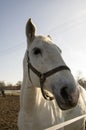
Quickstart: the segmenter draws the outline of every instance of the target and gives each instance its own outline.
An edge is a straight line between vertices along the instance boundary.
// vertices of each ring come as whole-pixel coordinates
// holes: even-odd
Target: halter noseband
[[[70,71],[69,67],[68,67],[65,65],[60,66],[53,69],[47,72],[43,73],[39,72],[36,68],[34,68],[30,62],[29,55],[28,57],[29,52],[27,50],[27,59],[28,69],[28,73],[30,81],[32,82],[30,76],[30,70],[29,72],[30,68],[39,78],[40,82],[41,90],[43,97],[47,100],[53,100],[54,98],[55,97],[51,97],[44,91],[43,86],[44,88],[44,83],[47,77],[48,77],[60,71],[65,70],[69,70]]]

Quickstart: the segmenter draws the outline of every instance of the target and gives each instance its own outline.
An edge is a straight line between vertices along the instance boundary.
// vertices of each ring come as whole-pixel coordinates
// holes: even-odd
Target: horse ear
[[[31,18],[30,18],[27,23],[26,26],[26,34],[27,38],[31,43],[35,37],[35,26],[32,22]]]
[[[50,40],[52,40],[51,36],[49,35],[46,36],[50,38]]]

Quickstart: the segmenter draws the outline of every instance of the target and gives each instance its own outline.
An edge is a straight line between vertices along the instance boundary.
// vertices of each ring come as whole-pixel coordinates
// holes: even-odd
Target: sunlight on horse
[[[65,121],[83,114],[86,113],[86,93],[84,89],[76,83],[74,79],[70,69],[66,65],[61,55],[61,51],[59,47],[54,44],[54,43],[50,37],[51,36],[37,36],[35,32],[36,32],[35,26],[32,22],[30,18],[26,25],[27,48],[24,58],[23,63],[23,81],[21,89],[20,104],[20,110],[19,114],[18,123],[19,130],[44,130],[44,129],[49,127],[60,123]],[[85,128],[84,119],[81,120],[63,128],[59,130],[85,130]]]

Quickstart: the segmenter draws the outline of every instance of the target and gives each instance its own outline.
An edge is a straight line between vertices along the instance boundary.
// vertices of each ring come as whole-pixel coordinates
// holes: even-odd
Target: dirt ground
[[[12,95],[14,96],[10,95],[8,96],[7,94],[6,97],[4,97],[0,96],[0,130],[18,130],[17,125],[17,121],[19,109],[19,96]]]

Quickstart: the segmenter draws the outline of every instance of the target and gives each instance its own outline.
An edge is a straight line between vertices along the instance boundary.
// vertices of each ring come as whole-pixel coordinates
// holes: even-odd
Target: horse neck
[[[57,112],[58,111],[60,110],[55,101],[56,100],[52,101],[49,101],[45,100],[43,96],[42,95],[40,88],[37,88],[32,86],[28,87],[30,86],[23,86],[23,90],[21,90],[21,94],[22,96],[20,97],[24,98],[20,100],[23,101],[23,104],[21,103],[24,108],[26,111],[30,111],[30,112],[34,110],[34,109],[38,111],[39,111],[40,108],[43,109],[41,108],[46,109],[46,111],[53,108],[53,111],[55,108]]]

